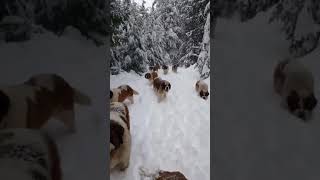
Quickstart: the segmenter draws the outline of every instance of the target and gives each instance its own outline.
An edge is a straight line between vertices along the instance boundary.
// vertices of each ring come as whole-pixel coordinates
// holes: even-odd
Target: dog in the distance
[[[136,90],[132,89],[129,85],[122,85],[120,86],[111,90],[113,95],[111,99],[111,102],[123,102],[127,99],[129,99],[132,104],[134,103],[133,95],[139,95],[139,94]]]
[[[177,73],[178,65],[177,64],[172,66],[172,71],[176,73]]]
[[[208,89],[208,85],[202,80],[198,80],[196,83],[195,87],[196,91],[201,98],[205,100],[207,100],[209,95]]]
[[[314,78],[312,73],[300,62],[296,59],[286,58],[285,60],[279,61],[274,70],[273,75],[273,84],[275,92],[281,96],[281,105],[288,109],[290,113],[294,114],[297,117],[305,121],[310,120],[313,111],[317,104],[317,100],[314,94]]]
[[[149,80],[150,85],[154,84],[153,83],[153,80],[158,77],[158,76],[157,72],[156,72],[152,71],[154,72],[148,73],[145,74],[145,78]]]
[[[159,64],[156,64],[153,69],[153,71],[158,72],[159,69],[161,68]]]
[[[71,132],[75,132],[75,115],[74,104],[90,105],[91,103],[90,97],[84,94],[73,87],[60,76],[55,74],[39,74],[31,77],[23,83],[6,87],[0,88],[0,122],[1,128],[21,128],[40,129],[46,124],[51,117],[53,117],[65,124]]]
[[[152,72],[154,70],[154,66],[149,66],[148,70],[150,71],[148,72]]]
[[[130,123],[130,118],[128,108],[124,103],[116,102],[112,102],[110,105],[110,160],[111,158],[110,165],[110,169],[118,168],[122,171],[126,169],[129,165],[130,157],[131,146]]]
[[[169,69],[167,65],[163,65],[162,67],[164,74],[168,74],[169,70]]]
[[[153,84],[153,88],[158,98],[158,102],[160,102],[161,101],[167,97],[167,94],[171,88],[171,84],[169,82],[158,77],[159,78],[154,79]]]

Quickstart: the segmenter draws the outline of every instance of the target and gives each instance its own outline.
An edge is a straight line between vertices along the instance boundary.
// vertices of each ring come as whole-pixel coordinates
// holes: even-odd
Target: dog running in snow
[[[300,61],[296,59],[286,58],[286,59],[279,61],[274,70],[273,75],[273,84],[275,92],[281,96],[281,104],[286,108],[293,114],[299,118],[305,121],[310,120],[312,113],[313,109],[317,106],[317,100],[314,94],[314,79],[313,75]]]
[[[127,99],[129,99],[132,104],[134,103],[133,95],[139,95],[139,94],[136,90],[132,89],[129,85],[122,85],[120,86],[111,90],[112,92],[111,102],[123,102]]]
[[[209,95],[208,89],[208,85],[202,80],[198,80],[196,83],[195,87],[196,91],[201,98],[205,100],[207,100]]]
[[[177,73],[178,65],[173,65],[172,67],[172,71],[175,73]]]
[[[129,165],[131,148],[131,144],[130,123],[130,118],[128,108],[124,103],[118,102],[112,102],[110,105],[110,159],[111,157],[110,164],[110,169],[113,169],[118,168],[122,171],[126,169]]]
[[[163,65],[162,67],[164,74],[168,74],[169,70],[169,69],[167,65]]]
[[[169,82],[158,77],[159,78],[154,79],[153,83],[153,87],[154,91],[156,94],[158,98],[158,102],[159,102],[166,98],[167,96],[167,94],[171,88],[171,84]]]
[[[71,132],[75,132],[75,117],[74,104],[91,105],[91,99],[89,97],[73,87],[60,76],[55,74],[39,74],[31,77],[23,83],[15,85],[0,88],[0,120],[1,128],[23,128],[38,129],[44,126],[51,117],[55,117],[56,119],[61,121],[68,127]]]

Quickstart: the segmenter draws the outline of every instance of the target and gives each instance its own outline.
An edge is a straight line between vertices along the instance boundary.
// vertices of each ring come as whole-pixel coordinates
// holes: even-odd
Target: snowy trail
[[[252,20],[243,24],[230,20],[217,20],[216,37],[213,56],[216,77],[215,82],[216,92],[214,98],[215,108],[213,109],[214,127],[218,127],[213,130],[215,153],[214,159],[215,179],[224,180],[249,180],[257,179],[261,180],[280,179],[316,179],[320,177],[319,166],[320,136],[319,105],[315,110],[313,121],[305,124],[282,109],[279,104],[280,98],[273,92],[272,81],[273,68],[278,60],[286,56],[288,45],[280,31],[279,26],[275,24],[271,25],[267,24],[268,13],[262,13]],[[315,76],[316,86],[316,97],[320,97],[319,88],[320,72],[319,49],[300,60],[311,69]]]
[[[63,174],[63,179],[74,180],[87,180],[92,178],[103,179],[107,176],[106,169],[108,166],[106,159],[108,154],[106,150],[106,126],[105,99],[101,98],[106,96],[105,91],[105,72],[104,68],[106,64],[105,57],[105,47],[98,48],[93,45],[93,43],[89,42],[76,33],[72,33],[67,36],[59,38],[49,33],[40,36],[30,41],[22,43],[10,43],[8,44],[0,43],[1,64],[0,69],[0,85],[8,84],[10,85],[23,82],[32,75],[39,73],[57,73],[65,78],[70,84],[88,95],[92,98],[92,106],[89,107],[76,105],[76,128],[77,132],[74,134],[67,134],[63,125],[57,121],[49,121],[48,129],[51,135],[56,139],[61,159],[61,163]]]
[[[197,96],[194,88],[196,82],[200,76],[193,66],[187,69],[179,68],[177,75],[171,71],[165,76],[160,69],[160,77],[169,81],[172,87],[165,101],[160,103],[157,102],[157,98],[148,82],[143,76],[139,76],[134,73],[122,73],[118,75],[111,75],[110,88],[116,87],[122,84],[127,84],[140,93],[140,95],[134,97],[135,103],[133,104],[128,103],[131,120],[131,126],[132,144],[130,166],[125,172],[111,172],[111,180],[140,180],[139,171],[140,166],[152,171],[156,170],[157,168],[165,170],[180,171],[190,179],[210,180],[210,100],[205,101]],[[205,80],[210,88],[210,78]]]

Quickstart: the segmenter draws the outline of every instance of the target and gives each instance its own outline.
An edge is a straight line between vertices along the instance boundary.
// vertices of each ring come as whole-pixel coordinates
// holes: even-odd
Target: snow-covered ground
[[[169,92],[166,100],[162,102],[158,103],[157,98],[153,91],[152,86],[149,85],[147,79],[132,72],[128,73],[122,73],[118,75],[112,75],[110,79],[110,87],[113,88],[126,83],[141,94],[134,97],[135,103],[133,104],[128,103],[131,120],[131,126],[132,144],[130,164],[129,168],[123,172],[115,171],[111,173],[111,180],[140,180],[139,171],[140,167],[145,168],[150,172],[154,172],[158,169],[172,171],[181,171],[190,180],[210,180],[210,99],[206,101],[198,97],[195,91],[195,83],[200,77],[198,72],[192,65],[189,69],[179,68],[177,75],[171,71],[171,66],[169,72],[166,76],[160,69],[159,74],[162,79],[168,80],[171,84],[172,88]],[[210,88],[210,78],[205,80]]]
[[[273,92],[272,81],[273,69],[278,60],[286,56],[288,44],[284,39],[284,35],[280,33],[280,28],[277,24],[267,25],[269,13],[263,13],[247,23],[241,23],[231,20],[218,19],[212,56],[214,60],[215,88],[213,115],[215,127],[212,131],[214,139],[214,179],[221,180],[260,180],[283,179],[320,179],[320,155],[320,123],[319,104],[315,111],[313,121],[303,123],[280,107],[280,98]],[[315,91],[316,97],[320,98],[320,70],[320,53],[319,49],[300,60],[315,74]]]
[[[30,76],[37,73],[57,73],[65,78],[70,84],[88,95],[92,98],[92,106],[88,107],[80,105],[76,106],[76,124],[77,132],[74,134],[67,134],[62,124],[55,123],[59,121],[52,120],[48,125],[50,131],[57,141],[60,154],[63,171],[63,179],[70,180],[86,180],[94,178],[97,179],[105,179],[107,175],[106,170],[108,167],[107,159],[108,151],[106,151],[107,140],[106,135],[106,98],[106,81],[105,77],[106,57],[106,47],[96,47],[89,41],[82,37],[71,28],[65,35],[59,38],[50,33],[44,34],[30,41],[22,43],[14,43],[6,44],[0,41],[0,53],[1,57],[0,76],[0,85],[20,83],[27,79]]]

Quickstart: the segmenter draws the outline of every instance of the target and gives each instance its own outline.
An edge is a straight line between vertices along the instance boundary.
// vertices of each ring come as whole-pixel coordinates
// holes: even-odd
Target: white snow
[[[147,79],[134,73],[122,73],[118,75],[112,75],[110,81],[110,88],[118,87],[123,84],[128,84],[134,89],[138,91],[140,95],[134,96],[135,103],[131,104],[127,100],[131,121],[131,128],[132,144],[130,164],[129,168],[125,172],[113,171],[111,174],[111,180],[140,180],[139,173],[139,168],[145,168],[154,173],[158,169],[172,171],[181,171],[188,179],[195,180],[210,180],[210,99],[206,101],[197,96],[195,89],[195,83],[200,77],[198,71],[192,66],[187,69],[179,68],[177,75],[171,71],[171,66],[169,72],[166,76],[160,69],[160,77],[170,82],[172,87],[165,101],[158,103],[157,98],[153,91],[152,86],[148,85]],[[205,80],[210,89],[210,78]]]
[[[246,23],[218,19],[217,24],[213,52],[215,81],[214,103],[213,114],[215,127],[212,131],[215,138],[214,162],[214,179],[260,180],[281,179],[317,179],[320,175],[319,167],[320,155],[319,136],[320,130],[319,103],[317,107],[312,121],[304,123],[281,108],[280,99],[273,91],[272,78],[273,68],[279,60],[287,56],[288,43],[280,30],[279,24],[268,25],[269,12],[259,14],[256,18]],[[315,97],[320,98],[319,86],[320,71],[319,48],[312,53],[300,60],[315,74]]]
[[[93,105],[89,107],[76,105],[76,126],[77,132],[74,134],[68,134],[64,126],[53,119],[48,123],[48,129],[51,135],[56,139],[61,158],[61,163],[63,171],[63,179],[72,180],[86,180],[94,178],[99,179],[105,179],[107,175],[106,170],[108,167],[107,159],[108,151],[106,147],[107,140],[106,135],[106,99],[105,74],[106,60],[105,62],[106,51],[106,47],[95,47],[93,43],[83,38],[74,38],[77,36],[72,34],[71,39],[67,36],[58,37],[50,33],[46,33],[30,41],[19,43],[0,43],[1,64],[0,69],[0,85],[20,83],[24,81],[32,75],[39,73],[57,73],[65,78],[70,84],[91,97]]]

